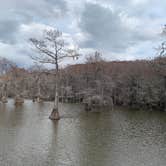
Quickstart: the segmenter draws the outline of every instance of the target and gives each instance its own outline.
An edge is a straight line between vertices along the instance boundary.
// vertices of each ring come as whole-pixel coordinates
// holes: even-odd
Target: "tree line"
[[[88,56],[85,63],[82,64],[70,65],[60,70],[59,75],[59,87],[58,89],[59,99],[61,96],[66,97],[75,97],[75,99],[79,98],[82,102],[89,97],[99,96],[109,102],[111,97],[113,101],[114,105],[127,106],[138,108],[145,108],[150,109],[165,110],[166,106],[166,70],[165,72],[166,58],[164,57],[158,57],[152,60],[121,61],[115,61],[109,62],[104,60],[101,55],[97,51],[93,54]],[[0,62],[1,76],[0,80],[1,90],[1,95],[2,97],[5,90],[9,97],[14,97],[18,94],[25,98],[30,98],[32,99],[39,96],[44,100],[54,100],[55,85],[56,79],[54,73],[54,69],[50,70],[44,68],[44,67],[37,64],[28,69],[20,68],[18,67],[8,60],[1,59]]]

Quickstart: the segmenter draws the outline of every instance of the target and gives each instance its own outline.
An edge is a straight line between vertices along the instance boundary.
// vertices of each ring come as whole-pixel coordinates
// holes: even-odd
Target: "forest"
[[[152,109],[165,111],[166,107],[166,70],[165,72],[166,58],[163,56],[158,56],[157,58],[149,60],[121,61],[107,61],[102,58],[102,54],[98,52],[94,52],[93,54],[86,56],[85,62],[81,64],[69,65],[60,69],[59,83],[60,85],[58,90],[59,94],[59,100],[65,102],[80,102],[82,103],[89,98],[99,98],[105,101],[106,105],[109,105],[110,101],[116,106],[125,106],[140,109],[142,108],[150,110]],[[15,96],[19,95],[23,98],[32,99],[39,97],[44,101],[50,101],[54,100],[55,78],[54,69],[49,70],[39,64],[35,64],[27,69],[19,67],[9,60],[1,57],[0,64],[0,70],[1,74],[0,78],[1,98],[5,96],[14,98]]]

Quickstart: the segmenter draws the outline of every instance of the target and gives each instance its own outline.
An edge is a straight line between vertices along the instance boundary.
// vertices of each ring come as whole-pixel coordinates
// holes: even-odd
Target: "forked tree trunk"
[[[58,65],[56,65],[56,77],[55,92],[55,98],[52,112],[50,116],[48,117],[52,120],[60,120],[59,109],[58,110],[59,106],[59,74]]]

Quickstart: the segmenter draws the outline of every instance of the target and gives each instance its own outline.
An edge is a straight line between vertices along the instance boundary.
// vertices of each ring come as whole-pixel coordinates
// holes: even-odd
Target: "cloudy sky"
[[[71,45],[79,47],[81,53],[87,54],[95,50],[101,51],[105,59],[112,60],[128,60],[148,58],[155,56],[155,50],[154,48],[158,46],[162,39],[160,33],[163,26],[166,22],[166,9],[165,11],[166,1],[150,0],[75,0],[1,0],[0,11],[0,56],[8,58],[12,60],[21,66],[27,67],[31,64],[28,55],[32,53],[28,40],[31,37],[36,37],[40,36],[43,29],[54,27],[58,29],[64,33],[65,40],[67,40]],[[79,61],[83,60],[82,56]]]

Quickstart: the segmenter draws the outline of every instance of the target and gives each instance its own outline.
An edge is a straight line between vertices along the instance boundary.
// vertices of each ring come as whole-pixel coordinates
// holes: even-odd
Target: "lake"
[[[62,118],[59,122],[54,122],[48,119],[53,104],[49,102],[43,103],[34,103],[27,99],[22,106],[15,107],[11,99],[8,104],[0,104],[0,166],[166,166],[166,112],[150,111],[140,111],[118,108],[113,111],[105,110],[101,113],[84,112],[82,105],[68,104],[60,104],[60,113]]]

